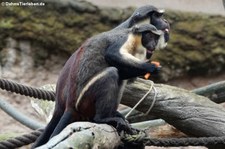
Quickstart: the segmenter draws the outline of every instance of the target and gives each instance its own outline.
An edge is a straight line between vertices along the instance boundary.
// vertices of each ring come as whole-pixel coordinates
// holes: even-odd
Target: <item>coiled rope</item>
[[[55,99],[55,92],[51,91],[48,91],[40,89],[35,88],[20,84],[16,83],[15,82],[3,79],[0,79],[0,88],[4,90],[12,92],[23,95],[36,98],[41,99],[54,101]]]

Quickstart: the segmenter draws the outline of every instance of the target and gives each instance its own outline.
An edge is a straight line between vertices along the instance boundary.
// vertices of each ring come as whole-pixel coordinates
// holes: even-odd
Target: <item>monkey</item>
[[[158,70],[154,64],[146,63],[145,60],[150,58],[156,48],[164,48],[168,39],[169,24],[161,18],[152,17],[155,22],[155,25],[149,23],[147,24],[133,24],[132,28],[128,22],[128,26],[124,25],[119,25],[119,27],[92,37],[86,40],[79,49],[75,51],[65,64],[61,72],[57,83],[56,92],[56,103],[54,112],[51,120],[41,135],[36,141],[32,147],[33,148],[43,145],[51,138],[59,133],[69,124],[76,121],[89,121],[99,123],[107,123],[119,129],[130,130],[130,127],[123,116],[116,110],[120,102],[127,79],[133,78],[150,72],[152,74],[157,73]]]
[[[140,7],[134,11],[134,13],[125,21],[113,29],[113,30],[117,30],[125,28],[129,28],[135,25],[136,24],[149,24],[149,23],[153,25],[159,30],[160,30],[164,31],[166,43],[169,39],[169,33],[170,27],[168,21],[165,19],[163,19],[164,10],[163,9],[159,9],[151,5],[146,5],[141,7]]]
[[[137,25],[130,29],[119,30],[116,32],[110,33],[108,32],[95,36],[84,43],[71,57],[67,62],[64,67],[58,81],[56,95],[56,108],[52,119],[46,128],[42,141],[45,143],[49,138],[57,134],[68,124],[79,120],[87,120],[99,123],[109,123],[113,125],[119,125],[123,127],[129,127],[123,118],[116,110],[120,102],[121,96],[125,85],[124,80],[142,75],[148,72],[152,73],[156,73],[155,66],[149,63],[146,63],[145,60],[149,52],[151,53],[155,48],[163,48],[165,43],[159,43],[160,36],[163,36],[163,32],[156,29],[153,25],[147,24],[139,26]],[[35,144],[38,146],[43,144]]]

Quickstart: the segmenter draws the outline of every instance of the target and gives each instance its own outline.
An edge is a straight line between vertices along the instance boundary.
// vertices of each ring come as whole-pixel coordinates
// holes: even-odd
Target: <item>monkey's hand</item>
[[[151,66],[156,68],[155,69],[154,71],[150,73],[146,73],[144,76],[144,77],[146,80],[149,79],[149,78],[152,74],[153,76],[158,74],[161,68],[161,66],[159,62],[153,61],[150,63],[155,66]]]
[[[149,75],[157,75],[159,72],[161,68],[161,66],[159,62],[153,61],[149,64],[150,63],[145,63],[144,66],[146,69],[148,73],[143,77],[146,79],[147,79],[151,76]]]

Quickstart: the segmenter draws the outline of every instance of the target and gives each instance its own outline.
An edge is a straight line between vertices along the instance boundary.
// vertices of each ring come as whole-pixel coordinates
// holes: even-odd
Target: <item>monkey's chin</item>
[[[146,57],[146,59],[150,59],[153,54],[155,49],[151,50],[153,49],[149,50],[147,50]]]
[[[164,49],[167,45],[167,43],[164,37],[164,33],[163,35],[161,35],[158,41],[158,43],[156,47],[156,49],[160,50],[158,49]]]

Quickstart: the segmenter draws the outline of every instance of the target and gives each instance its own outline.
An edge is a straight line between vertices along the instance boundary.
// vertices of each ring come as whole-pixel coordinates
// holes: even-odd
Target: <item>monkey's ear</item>
[[[137,34],[140,33],[139,28],[139,27],[140,26],[136,25],[132,27],[131,31],[133,34]]]

